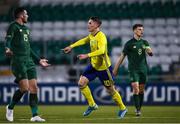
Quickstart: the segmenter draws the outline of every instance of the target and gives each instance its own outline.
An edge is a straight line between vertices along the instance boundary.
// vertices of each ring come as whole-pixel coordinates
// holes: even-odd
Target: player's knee
[[[139,94],[139,88],[137,87],[133,87],[133,94]]]
[[[29,89],[30,93],[37,93],[38,91],[38,86],[35,84],[31,85],[30,84]]]
[[[80,81],[82,82],[78,82],[78,84],[79,88],[83,88],[88,84],[86,82]]]
[[[114,86],[109,86],[111,87],[106,87],[106,91],[111,95],[113,95],[114,94],[116,90],[115,90]]]
[[[87,87],[88,81],[85,77],[81,76],[80,81],[79,79],[78,85],[80,88],[84,88],[86,85]]]
[[[131,85],[133,90],[133,94],[139,94],[139,84],[137,83],[132,83]]]
[[[107,91],[110,95],[114,95],[115,94],[115,90],[107,90]]]
[[[106,91],[108,94],[111,94],[111,90],[107,88]]]
[[[38,87],[36,86],[34,87],[32,87],[29,89],[30,93],[37,93],[38,91]]]
[[[20,88],[20,91],[23,93],[25,93],[29,91],[28,87],[22,87],[24,88]]]

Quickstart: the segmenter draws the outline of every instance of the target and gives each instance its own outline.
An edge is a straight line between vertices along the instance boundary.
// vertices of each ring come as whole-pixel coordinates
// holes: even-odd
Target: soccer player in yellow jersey
[[[111,63],[110,59],[108,55],[107,44],[107,40],[105,35],[101,30],[100,32],[101,20],[97,17],[91,17],[88,22],[88,29],[90,33],[89,35],[82,39],[67,47],[63,49],[65,53],[69,53],[74,47],[80,46],[85,44],[88,43],[90,44],[91,52],[86,54],[81,54],[77,56],[80,60],[90,58],[91,62],[86,68],[82,75],[81,75],[79,80],[78,85],[80,88],[81,92],[85,97],[88,102],[89,106],[87,110],[83,113],[84,116],[88,116],[92,111],[98,109],[98,105],[95,102],[88,86],[88,83],[98,77],[102,83],[106,88],[108,93],[112,96],[113,100],[118,104],[119,110],[118,117],[123,118],[127,112],[127,109],[123,103],[123,102],[119,93],[115,88],[114,85],[114,78],[112,74],[112,70]]]

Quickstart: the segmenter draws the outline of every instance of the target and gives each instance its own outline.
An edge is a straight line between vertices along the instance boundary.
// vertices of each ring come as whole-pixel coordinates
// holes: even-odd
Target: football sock
[[[112,96],[113,99],[119,107],[121,111],[122,110],[126,109],[126,108],[119,93],[119,92],[115,90],[115,92]]]
[[[134,104],[137,110],[140,110],[140,104],[139,95],[135,94],[133,94]]]
[[[13,96],[12,100],[8,106],[9,109],[13,109],[15,105],[19,102],[22,97],[24,93],[21,92],[19,88],[18,90],[16,90]]]
[[[94,106],[96,104],[93,98],[90,90],[88,86],[83,87],[85,88],[80,88],[81,92],[87,100],[90,107],[91,105],[91,107]]]
[[[139,94],[140,107],[140,110],[143,103],[144,95],[144,94],[143,92],[143,94]]]
[[[31,94],[31,92],[29,98],[29,102],[31,109],[32,115],[33,117],[38,115],[38,99],[37,94]]]

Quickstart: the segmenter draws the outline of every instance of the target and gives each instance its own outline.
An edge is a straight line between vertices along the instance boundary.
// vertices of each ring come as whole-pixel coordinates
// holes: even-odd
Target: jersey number
[[[28,35],[26,34],[24,34],[24,41],[28,42]]]
[[[138,54],[141,55],[142,53],[142,49],[138,49]]]
[[[104,83],[105,86],[111,86],[113,83],[113,81],[109,80],[105,80]]]

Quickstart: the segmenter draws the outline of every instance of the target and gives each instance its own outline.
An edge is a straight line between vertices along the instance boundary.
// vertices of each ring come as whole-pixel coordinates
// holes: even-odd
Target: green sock
[[[16,90],[10,103],[8,106],[9,109],[13,109],[15,105],[19,102],[22,97],[24,93],[21,92],[19,88],[18,90]]]
[[[143,103],[144,95],[144,94],[143,92],[143,94],[139,94],[140,107],[140,110]]]
[[[30,94],[29,98],[29,102],[31,109],[32,115],[33,117],[38,115],[38,106],[37,108],[38,104],[38,99],[37,94]]]
[[[140,106],[139,95],[134,94],[133,97],[135,106],[137,110],[140,110]]]

